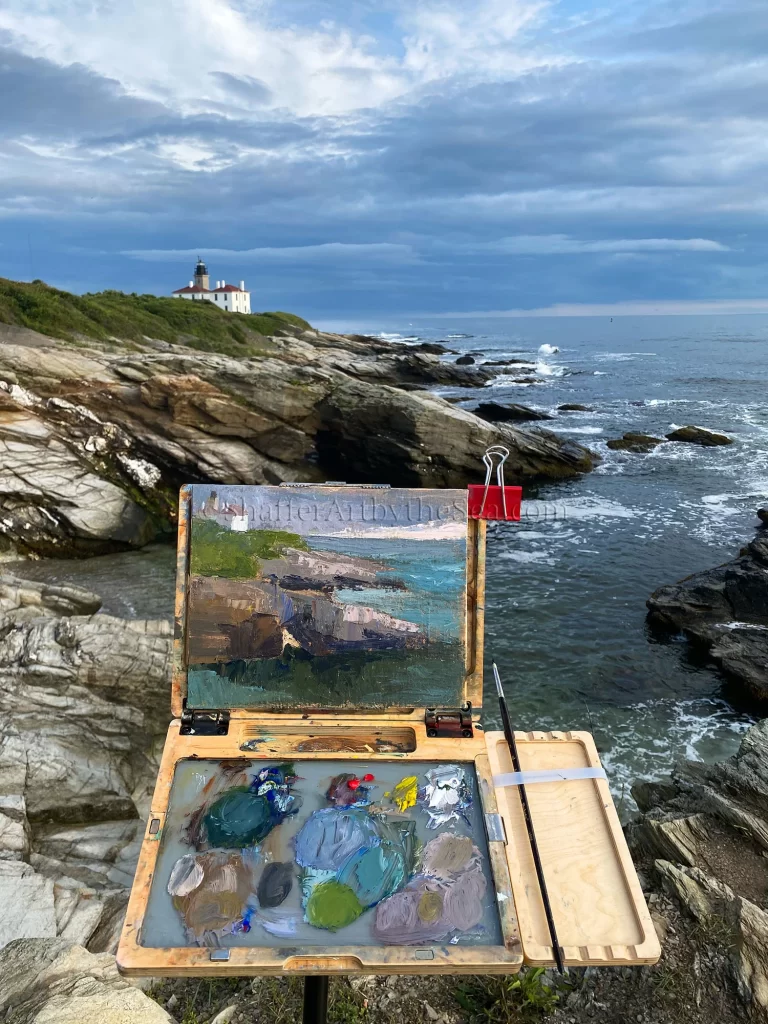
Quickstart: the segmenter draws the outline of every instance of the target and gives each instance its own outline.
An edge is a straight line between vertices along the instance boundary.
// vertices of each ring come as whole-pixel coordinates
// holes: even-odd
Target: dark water
[[[503,377],[481,390],[441,389],[447,395],[514,401],[552,412],[562,403],[577,402],[593,407],[593,413],[562,413],[547,426],[598,451],[605,459],[596,471],[578,480],[542,487],[525,502],[521,524],[493,526],[489,533],[486,614],[486,658],[496,658],[513,700],[516,720],[521,728],[586,728],[594,733],[617,794],[635,778],[662,776],[678,755],[714,760],[733,752],[751,717],[733,706],[716,670],[692,663],[683,639],[661,642],[646,631],[645,600],[656,587],[731,558],[755,531],[755,510],[768,497],[768,316],[658,317],[440,320],[384,323],[323,324],[328,328],[437,340],[449,338],[448,344],[462,351],[531,359],[537,365],[535,385],[516,385]],[[687,422],[725,431],[736,443],[712,450],[684,444],[663,445],[647,456],[609,451],[604,442],[631,429],[660,436]],[[487,673],[485,720],[497,726],[492,683]],[[559,347],[558,353],[538,353],[542,344]],[[478,482],[485,475],[478,451]]]
[[[444,389],[445,394],[516,401],[550,411],[566,401],[591,405],[594,412],[561,414],[549,427],[598,451],[605,459],[596,471],[578,480],[542,487],[525,502],[522,523],[493,526],[489,533],[485,653],[499,663],[520,728],[587,728],[595,734],[614,789],[631,806],[626,788],[633,778],[662,776],[678,755],[714,760],[732,752],[751,717],[733,706],[717,671],[691,662],[687,646],[680,638],[662,643],[645,630],[645,600],[656,587],[733,557],[756,528],[755,510],[768,496],[768,316],[714,317],[478,319],[322,324],[329,329],[439,339],[465,334],[448,342],[461,351],[486,353],[492,360],[511,354],[538,362],[535,385],[518,385],[502,378],[479,392]],[[111,556],[79,563],[26,563],[23,574],[73,581],[102,593],[112,614],[170,615],[173,607],[173,549],[155,547],[135,556]],[[660,436],[688,422],[723,430],[736,440],[732,446],[711,449],[679,444],[664,445],[646,456],[609,451],[604,441],[633,429]],[[486,690],[486,724],[499,725],[491,687]],[[559,346],[559,353],[538,355],[540,345]],[[478,481],[485,474],[478,451]]]

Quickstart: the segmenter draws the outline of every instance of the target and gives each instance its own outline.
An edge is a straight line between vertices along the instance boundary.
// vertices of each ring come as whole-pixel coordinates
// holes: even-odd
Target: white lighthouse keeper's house
[[[202,260],[198,259],[194,273],[194,278],[187,287],[178,289],[173,292],[174,297],[192,300],[203,300],[213,302],[225,311],[250,314],[250,292],[245,289],[245,281],[240,281],[239,288],[224,281],[217,281],[214,289],[210,288],[208,269]]]

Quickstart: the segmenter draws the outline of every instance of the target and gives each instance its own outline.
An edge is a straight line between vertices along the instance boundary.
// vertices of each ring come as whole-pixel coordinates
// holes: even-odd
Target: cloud
[[[273,264],[303,263],[314,264],[348,262],[383,262],[401,265],[414,262],[414,253],[410,246],[391,243],[370,243],[358,244],[333,242],[316,245],[288,247],[270,247],[242,250],[233,250],[202,247],[179,250],[128,250],[121,254],[131,258],[151,262],[166,263],[171,260],[193,260],[203,251],[207,260],[219,259],[240,264],[263,263]]]
[[[79,64],[61,67],[45,59],[26,56],[7,45],[0,47],[0,93],[5,99],[0,106],[0,136],[7,138],[20,137],[43,137],[49,141],[75,137],[85,132],[97,132],[118,122],[126,126],[145,124],[166,111],[163,105],[155,101],[129,96],[117,80],[94,73],[91,69]]]
[[[473,250],[513,255],[548,255],[552,254],[625,253],[681,252],[729,252],[729,247],[713,240],[698,238],[681,239],[661,238],[614,239],[581,240],[570,238],[564,235],[544,235],[540,236],[522,236],[502,238],[475,248]]]
[[[363,0],[345,7],[326,0],[299,0],[290,5],[223,0],[215,9],[199,0],[101,6],[97,17],[86,0],[53,6],[46,0],[7,0],[0,12],[0,91],[15,100],[0,107],[0,215],[7,239],[31,239],[37,276],[89,290],[106,286],[167,292],[189,276],[187,265],[201,248],[216,275],[237,278],[240,266],[254,267],[262,306],[320,312],[513,308],[650,299],[754,298],[768,280],[765,179],[768,172],[768,8],[751,0],[733,0],[725,17],[706,0],[677,5],[661,0],[614,8],[520,0]],[[0,252],[0,274],[21,277],[28,246],[11,244]]]
[[[273,98],[273,92],[260,79],[244,74],[238,75],[222,71],[212,71],[208,74],[228,91],[240,99],[259,106],[270,103]]]

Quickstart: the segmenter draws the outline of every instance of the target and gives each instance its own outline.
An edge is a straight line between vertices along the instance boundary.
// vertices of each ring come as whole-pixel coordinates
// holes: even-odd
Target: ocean
[[[501,376],[482,389],[440,388],[439,392],[470,407],[479,400],[514,401],[557,415],[554,421],[541,424],[598,452],[603,460],[594,472],[572,481],[526,490],[521,523],[493,525],[489,530],[486,608],[486,661],[497,660],[518,729],[586,729],[593,732],[624,815],[632,811],[629,787],[634,779],[663,777],[679,756],[713,761],[732,754],[753,717],[716,670],[701,661],[682,637],[658,638],[647,629],[645,599],[658,587],[734,557],[758,526],[754,510],[768,499],[768,315],[705,316],[486,318],[374,318],[320,323],[323,329],[381,335],[393,340],[440,341],[477,359],[528,358],[535,367],[535,383],[521,385]],[[681,444],[663,445],[646,455],[610,451],[605,442],[630,430],[661,436],[689,422],[726,432],[736,443],[711,449]],[[492,680],[487,671],[484,719],[488,726],[499,726]],[[557,406],[567,403],[587,404],[592,412],[556,413]],[[478,451],[477,481],[482,482],[485,470]]]

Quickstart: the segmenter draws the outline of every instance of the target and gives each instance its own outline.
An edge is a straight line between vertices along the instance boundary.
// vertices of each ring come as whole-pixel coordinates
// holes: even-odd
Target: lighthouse
[[[246,290],[244,281],[239,281],[239,287],[232,284],[228,284],[223,280],[216,282],[216,287],[211,290],[208,268],[199,256],[194,269],[194,275],[188,286],[175,290],[172,294],[178,298],[213,302],[226,312],[234,312],[246,314],[250,314],[250,292]]]

